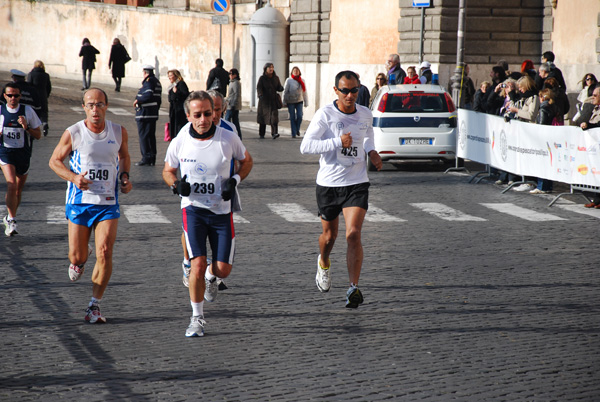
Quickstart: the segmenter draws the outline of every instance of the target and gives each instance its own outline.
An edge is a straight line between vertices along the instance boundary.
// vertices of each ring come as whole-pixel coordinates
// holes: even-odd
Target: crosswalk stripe
[[[121,205],[121,208],[125,216],[130,223],[171,223],[169,219],[168,219],[163,215],[158,207],[153,205]]]
[[[550,221],[567,220],[564,218],[562,218],[555,215],[537,212],[532,210],[521,207],[511,203],[481,203],[481,205],[490,209],[529,221],[542,222],[546,221]]]
[[[406,222],[406,220],[390,215],[383,210],[370,204],[366,215],[365,220],[369,222]]]
[[[440,203],[411,203],[411,205],[439,218],[444,220],[453,221],[472,221],[479,222],[486,221],[486,219],[466,214],[462,212],[452,208]]]
[[[251,222],[248,221],[248,220],[234,213],[233,215],[233,219],[234,223],[246,224]]]
[[[554,204],[554,206],[568,211],[586,215],[591,216],[596,218],[600,218],[600,209],[591,208],[587,208],[583,207],[584,206],[580,204],[576,204]]]
[[[116,115],[129,116],[134,116],[134,113],[131,112],[123,108],[117,107],[110,107],[109,106],[108,111],[111,112]]]
[[[65,215],[65,206],[46,206],[46,219],[48,224],[67,224],[68,222]]]
[[[298,204],[294,203],[275,203],[273,204],[267,204],[268,208],[273,212],[286,220],[290,222],[310,222],[312,223],[320,221],[316,214],[312,213],[305,208]]]
[[[71,109],[71,110],[79,114],[83,114],[84,112],[83,108],[80,106],[74,106],[69,108]]]

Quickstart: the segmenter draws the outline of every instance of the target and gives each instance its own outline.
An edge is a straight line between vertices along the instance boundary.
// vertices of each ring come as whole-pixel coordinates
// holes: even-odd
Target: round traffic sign
[[[212,8],[215,12],[216,13],[222,15],[227,13],[230,7],[230,0],[212,0]]]

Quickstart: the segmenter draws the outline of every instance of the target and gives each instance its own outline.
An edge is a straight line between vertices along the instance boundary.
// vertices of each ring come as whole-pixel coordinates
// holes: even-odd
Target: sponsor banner
[[[513,120],[507,122],[502,117],[475,112],[463,109],[458,109],[458,133],[457,156],[463,158],[490,165],[496,168],[519,175],[532,176],[573,184],[582,184],[600,187],[600,127],[586,131],[574,126],[545,126]]]

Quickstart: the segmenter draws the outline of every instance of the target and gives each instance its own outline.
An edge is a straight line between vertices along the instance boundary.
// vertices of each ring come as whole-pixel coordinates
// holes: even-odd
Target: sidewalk
[[[242,130],[247,129],[255,131],[259,131],[259,126],[256,121],[257,117],[257,113],[255,108],[248,108],[240,111],[240,126]],[[291,136],[291,127],[289,118],[289,114],[286,107],[279,110],[279,127],[278,131],[280,135]],[[301,127],[301,138],[303,137],[305,132],[310,122],[311,121],[303,120]],[[267,138],[270,134],[270,126],[268,126],[266,132]]]

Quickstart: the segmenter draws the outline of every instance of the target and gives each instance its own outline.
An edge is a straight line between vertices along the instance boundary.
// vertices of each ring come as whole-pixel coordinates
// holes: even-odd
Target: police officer
[[[154,166],[156,158],[156,125],[159,115],[159,110],[161,103],[161,97],[162,87],[159,80],[154,74],[154,67],[150,65],[143,65],[143,72],[144,78],[142,82],[142,86],[138,92],[136,99],[133,104],[136,109],[136,118],[142,159],[138,162],[134,164],[137,166]]]

